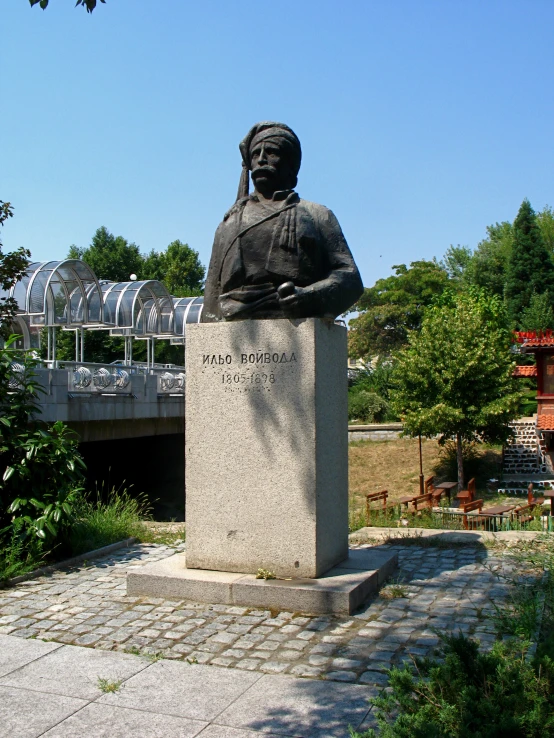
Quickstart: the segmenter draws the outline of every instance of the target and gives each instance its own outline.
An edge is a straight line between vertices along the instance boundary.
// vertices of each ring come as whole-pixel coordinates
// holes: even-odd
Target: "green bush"
[[[48,544],[53,543],[63,527],[71,522],[72,508],[80,493],[85,466],[77,449],[77,439],[62,422],[46,425],[36,418],[39,412],[38,395],[42,389],[37,381],[35,360],[24,352],[11,350],[11,346],[17,337],[12,336],[0,350],[0,537],[11,536],[15,532],[22,541],[37,538]]]
[[[357,370],[355,376],[350,385],[353,389],[360,390],[365,390],[374,392],[388,401],[391,387],[392,369],[392,365],[390,361],[378,360],[375,365],[370,366],[363,370]]]
[[[371,391],[353,389],[349,391],[348,402],[348,411],[349,419],[354,420],[354,419],[366,422],[373,422],[383,420],[387,413],[389,407],[387,402],[380,396],[376,393]]]
[[[461,635],[455,636],[443,636],[441,659],[416,660],[415,668],[407,665],[389,670],[389,693],[383,693],[373,701],[377,711],[380,738],[548,738],[554,735],[554,662],[547,656],[533,663],[526,658],[529,643],[520,641],[496,642],[490,654],[480,653],[478,642]],[[362,735],[351,731],[351,738],[373,738],[375,731],[370,730]]]

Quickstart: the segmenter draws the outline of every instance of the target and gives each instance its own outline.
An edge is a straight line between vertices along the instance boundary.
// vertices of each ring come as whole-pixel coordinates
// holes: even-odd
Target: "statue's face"
[[[276,141],[270,140],[265,140],[254,146],[250,153],[252,176],[256,189],[264,194],[287,188],[287,180],[289,173],[289,167],[283,149]]]

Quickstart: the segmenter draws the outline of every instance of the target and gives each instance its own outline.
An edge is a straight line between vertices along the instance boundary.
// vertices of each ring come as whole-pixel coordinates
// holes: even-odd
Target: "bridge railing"
[[[169,365],[149,366],[137,363],[130,364],[63,361],[43,362],[44,368],[48,369],[67,370],[68,374],[68,391],[73,394],[132,394],[132,376],[147,376],[152,375],[156,377],[158,393],[162,395],[183,395],[185,390],[185,367]]]

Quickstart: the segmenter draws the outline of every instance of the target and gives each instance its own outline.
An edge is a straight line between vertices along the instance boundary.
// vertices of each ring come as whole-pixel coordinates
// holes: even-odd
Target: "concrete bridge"
[[[184,400],[185,378],[184,367],[164,368],[117,364],[95,364],[80,362],[58,362],[57,368],[45,368],[36,370],[43,390],[40,396],[41,418],[47,422],[62,421],[78,433],[82,442],[95,442],[184,433]]]
[[[183,346],[186,326],[201,320],[203,297],[172,297],[161,282],[154,280],[137,281],[133,274],[128,282],[117,283],[99,279],[85,262],[75,259],[63,260],[31,263],[22,279],[7,291],[0,290],[0,299],[12,299],[18,307],[11,333],[19,336],[16,348],[39,354],[42,341],[46,359],[38,373],[44,392],[41,397],[42,418],[47,422],[64,421],[80,436],[80,449],[88,466],[89,488],[100,482],[109,487],[132,486],[134,492],[146,492],[155,503],[156,516],[184,518],[184,367],[155,365],[155,347],[160,340]],[[114,364],[92,364],[85,361],[84,333],[89,330],[103,331],[123,339],[122,362]],[[75,362],[62,362],[57,358],[56,345],[60,329],[75,334]],[[147,364],[132,362],[134,340],[146,341]]]
[[[184,514],[184,405],[185,376],[183,367],[148,367],[144,365],[96,364],[81,362],[58,362],[57,368],[43,368],[36,370],[43,390],[40,397],[41,419],[49,423],[61,420],[79,435],[81,452],[87,465],[89,490],[102,483],[107,487],[132,487],[132,493],[146,493],[152,504],[157,518],[174,518],[182,521]]]

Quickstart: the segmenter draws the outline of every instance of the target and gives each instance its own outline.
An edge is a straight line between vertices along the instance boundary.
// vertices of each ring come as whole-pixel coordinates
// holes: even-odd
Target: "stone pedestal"
[[[186,341],[186,478],[187,568],[251,574],[263,567],[282,578],[316,578],[348,557],[347,368],[346,328],[318,319],[304,319],[187,325]]]
[[[370,549],[350,550],[348,558],[318,578],[275,579],[271,580],[256,579],[254,575],[187,568],[189,554],[177,554],[149,565],[137,567],[129,572],[127,578],[127,595],[134,596],[201,602],[316,614],[351,614],[395,572],[398,560],[398,553],[374,547]]]

